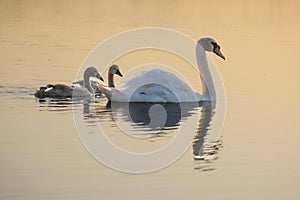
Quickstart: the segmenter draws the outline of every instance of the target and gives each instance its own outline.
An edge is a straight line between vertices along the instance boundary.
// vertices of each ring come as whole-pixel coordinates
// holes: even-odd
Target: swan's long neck
[[[84,86],[87,90],[88,89],[89,92],[94,93],[94,92],[91,86],[90,80],[90,76],[86,74],[84,74]]]
[[[109,87],[115,87],[114,82],[114,74],[113,74],[109,72],[108,75],[108,83]]]
[[[197,62],[200,73],[200,76],[202,84],[202,95],[207,96],[211,99],[209,100],[215,100],[216,98],[216,93],[212,76],[211,75],[211,74],[207,60],[207,56],[206,53],[203,48],[199,45],[197,45]]]

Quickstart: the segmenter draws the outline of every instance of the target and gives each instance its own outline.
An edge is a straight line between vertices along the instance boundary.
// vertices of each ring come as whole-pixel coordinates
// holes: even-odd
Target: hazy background
[[[121,199],[295,199],[299,199],[300,169],[299,153],[300,127],[299,89],[300,9],[300,4],[297,0],[275,1],[201,1],[197,0],[179,1],[173,0],[145,1],[130,0],[126,1],[26,1],[0,1],[0,84],[1,88],[0,177],[0,199]],[[219,153],[217,161],[200,163],[200,169],[194,169],[196,165],[190,150],[172,166],[154,173],[139,175],[124,174],[105,167],[90,156],[81,144],[76,132],[70,108],[63,111],[40,106],[39,102],[32,96],[35,88],[46,83],[71,82],[75,78],[78,68],[91,50],[98,44],[114,34],[134,28],[149,27],[149,26],[170,28],[188,35],[196,40],[204,36],[211,36],[218,41],[227,60],[223,61],[215,56],[211,56],[222,74],[227,93],[227,116],[222,134],[223,147]],[[135,61],[125,59],[120,63],[125,65]]]

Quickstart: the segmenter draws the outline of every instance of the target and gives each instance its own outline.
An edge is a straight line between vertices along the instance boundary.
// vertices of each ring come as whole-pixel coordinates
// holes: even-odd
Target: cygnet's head
[[[116,74],[120,76],[121,78],[123,76],[120,71],[119,68],[119,66],[114,64],[109,68],[109,73],[112,74]]]
[[[199,44],[203,47],[205,51],[213,52],[217,55],[224,59],[225,61],[225,56],[222,54],[220,50],[221,48],[215,40],[211,38],[207,37],[205,38],[203,38],[198,41]]]
[[[88,77],[94,77],[101,80],[101,81],[105,81],[104,80],[100,74],[99,73],[97,69],[93,66],[89,67],[85,70],[84,75],[84,77],[90,78]]]

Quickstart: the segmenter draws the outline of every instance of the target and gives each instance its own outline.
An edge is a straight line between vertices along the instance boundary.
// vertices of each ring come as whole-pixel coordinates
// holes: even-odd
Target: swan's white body
[[[127,82],[120,85],[118,89],[115,88],[102,86],[101,91],[106,95],[109,100],[120,102],[170,102],[174,103],[179,102],[189,102],[202,101],[209,100],[209,96],[196,93],[184,82],[172,73],[164,71],[160,69],[152,69],[154,70],[142,72],[136,75],[131,79]]]
[[[155,69],[150,71],[142,72],[136,75],[131,79],[125,83],[120,85],[118,89],[111,87],[100,86],[100,89],[110,101],[123,102],[151,102],[156,103],[168,102],[172,103],[185,102],[206,101],[215,100],[216,97],[213,82],[204,51],[212,51],[224,59],[225,58],[220,51],[220,48],[214,40],[210,38],[204,38],[197,42],[201,45],[197,45],[197,51],[201,51],[198,66],[202,83],[202,94],[195,93],[186,83],[173,74],[159,69]]]

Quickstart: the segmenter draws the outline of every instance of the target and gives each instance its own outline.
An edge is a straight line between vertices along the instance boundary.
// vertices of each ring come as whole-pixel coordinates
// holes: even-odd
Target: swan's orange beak
[[[216,47],[213,51],[215,54],[219,56],[225,60],[225,57],[221,52],[219,47]]]

